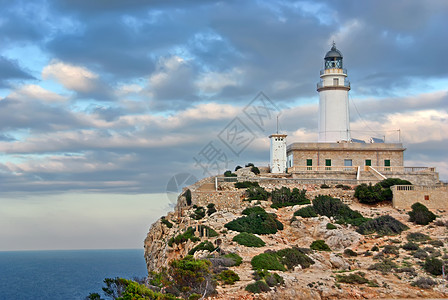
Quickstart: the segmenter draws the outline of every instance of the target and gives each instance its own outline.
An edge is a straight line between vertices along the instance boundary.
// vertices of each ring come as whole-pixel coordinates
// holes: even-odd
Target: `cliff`
[[[241,265],[227,268],[238,274],[240,280],[232,284],[219,284],[212,299],[337,299],[404,298],[444,298],[448,296],[445,280],[440,276],[432,276],[424,270],[425,257],[436,257],[441,260],[447,259],[446,212],[438,211],[439,221],[425,226],[417,225],[409,222],[409,217],[405,211],[393,209],[389,204],[373,206],[360,205],[353,196],[354,191],[337,188],[322,189],[316,185],[298,186],[307,190],[306,195],[312,201],[315,196],[324,194],[343,200],[352,209],[360,212],[364,217],[373,218],[384,215],[390,215],[410,228],[398,235],[390,236],[381,236],[377,234],[362,235],[356,231],[356,226],[336,223],[334,219],[323,216],[305,218],[292,215],[305,204],[273,209],[270,201],[245,201],[244,189],[235,189],[233,183],[222,184],[219,191],[214,191],[213,178],[207,178],[188,188],[192,191],[192,203],[188,206],[184,195],[180,195],[175,211],[156,221],[151,227],[145,240],[145,255],[148,271],[159,271],[171,261],[185,257],[192,248],[204,241],[210,241],[219,251],[202,250],[194,252],[194,257],[198,259],[216,258],[225,253],[235,253],[242,257]],[[279,275],[284,279],[284,283],[272,287],[266,292],[253,294],[245,290],[248,285],[255,282],[251,260],[259,254],[293,247],[300,249],[308,249],[307,256],[315,262],[309,267],[298,266],[284,271],[269,271]],[[246,247],[232,240],[239,232],[225,228],[226,224],[243,216],[243,209],[260,205],[268,214],[273,213],[283,225],[283,229],[271,234],[256,234],[265,244],[261,247]],[[408,243],[408,234],[416,232],[423,233],[429,236],[431,240],[415,243],[427,255],[419,256],[415,255],[416,250],[406,250],[404,245]],[[332,251],[323,251],[309,250],[311,243],[317,240],[323,240]],[[214,203],[217,211],[203,217],[195,215],[201,205],[206,213],[208,203]],[[173,243],[175,238],[186,232],[190,226],[195,238]],[[259,183],[268,191],[282,186],[297,187],[293,184]],[[433,284],[428,289],[414,283],[420,278],[432,278]],[[360,275],[367,282],[344,282],[351,274]],[[380,268],[383,262],[391,262],[391,268]],[[218,235],[211,234],[212,230]]]

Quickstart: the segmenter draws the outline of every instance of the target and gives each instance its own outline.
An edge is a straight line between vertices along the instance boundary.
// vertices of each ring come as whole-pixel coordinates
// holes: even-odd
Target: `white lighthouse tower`
[[[278,134],[273,134],[269,136],[270,140],[270,169],[271,173],[285,173],[287,165],[286,146],[286,134],[280,134],[276,133]]]
[[[349,141],[350,137],[348,97],[348,92],[350,89],[350,84],[347,78],[347,74],[346,69],[343,69],[343,57],[341,53],[336,47],[334,41],[331,50],[326,53],[324,60],[324,69],[320,71],[320,81],[317,85],[317,90],[319,94],[318,137],[318,142],[328,142],[333,143],[341,141]]]

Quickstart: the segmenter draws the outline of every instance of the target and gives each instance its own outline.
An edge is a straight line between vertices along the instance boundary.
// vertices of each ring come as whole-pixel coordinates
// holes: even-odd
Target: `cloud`
[[[37,100],[46,102],[51,103],[66,102],[69,98],[45,89],[38,85],[24,85],[19,88],[11,93],[7,98],[14,99],[19,99],[24,101]]]
[[[18,62],[14,60],[11,60],[3,56],[0,56],[0,87],[6,87],[10,86],[10,80],[24,80],[35,79],[34,77],[20,67]]]
[[[100,79],[98,74],[94,73],[86,68],[72,65],[57,61],[53,61],[42,70],[42,76],[44,80],[53,79],[60,83],[68,90],[76,92],[79,98],[92,98],[95,100],[113,100],[113,94],[110,87]]]

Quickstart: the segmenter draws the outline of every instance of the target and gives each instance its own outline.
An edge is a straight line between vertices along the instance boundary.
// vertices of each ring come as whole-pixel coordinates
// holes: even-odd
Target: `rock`
[[[198,250],[200,251],[196,251],[193,256],[195,260],[196,259],[199,260],[201,259],[205,259],[210,255],[210,251],[206,250]]]
[[[346,229],[335,229],[326,231],[325,236],[325,242],[329,245],[332,250],[340,250],[357,245],[358,245],[361,238],[360,234],[354,231]]]
[[[345,261],[345,259],[333,253],[331,253],[330,256],[330,262],[333,267],[339,269],[348,270],[350,267],[349,263]]]

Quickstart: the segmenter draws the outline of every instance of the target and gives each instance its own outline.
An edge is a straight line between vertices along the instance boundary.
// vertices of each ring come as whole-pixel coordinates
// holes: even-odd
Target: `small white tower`
[[[276,133],[278,134],[273,134],[269,136],[270,140],[270,169],[271,173],[285,173],[287,165],[286,146],[286,134],[280,134]]]
[[[343,67],[343,57],[341,53],[336,47],[334,41],[331,50],[326,53],[324,60],[324,69],[320,71],[320,81],[317,85],[317,90],[319,94],[318,137],[318,142],[327,142],[350,141],[350,136],[349,114],[348,97],[348,92],[350,89],[350,84],[347,78],[347,71]]]

